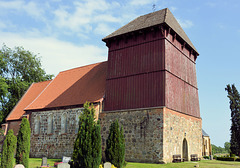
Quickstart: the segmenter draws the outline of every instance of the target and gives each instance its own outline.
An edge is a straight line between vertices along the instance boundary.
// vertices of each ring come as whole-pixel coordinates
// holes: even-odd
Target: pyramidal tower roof
[[[103,41],[106,41],[108,39],[132,32],[150,27],[159,25],[164,23],[166,24],[174,30],[188,45],[198,53],[196,49],[184,31],[176,19],[173,15],[168,8],[167,8],[151,13],[141,16],[130,22],[104,38],[103,37]]]

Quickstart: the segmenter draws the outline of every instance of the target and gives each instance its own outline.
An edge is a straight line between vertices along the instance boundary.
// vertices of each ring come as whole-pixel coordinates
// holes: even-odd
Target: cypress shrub
[[[7,134],[6,137],[6,139],[4,141],[2,155],[2,160],[1,167],[4,168],[13,168],[14,162],[14,152],[16,148],[17,139],[15,135],[14,134],[12,129],[10,129]]]
[[[99,122],[96,122],[94,118],[95,114],[95,110],[92,105],[90,105],[87,101],[84,105],[84,109],[82,114],[80,114],[79,121],[79,128],[77,137],[75,141],[73,155],[74,168],[99,168],[99,167],[101,160],[101,137],[100,126]]]
[[[123,129],[121,126],[121,130],[120,132],[119,127],[118,120],[116,120],[111,124],[108,138],[106,142],[106,150],[105,152],[106,156],[106,160],[110,162],[115,166],[118,168],[122,168],[124,166],[125,160],[125,142],[123,133]]]
[[[29,122],[27,118],[23,118],[21,123],[17,138],[17,142],[16,159],[16,163],[18,164],[22,164],[27,168],[29,167],[29,162],[30,144],[30,137],[31,131]]]

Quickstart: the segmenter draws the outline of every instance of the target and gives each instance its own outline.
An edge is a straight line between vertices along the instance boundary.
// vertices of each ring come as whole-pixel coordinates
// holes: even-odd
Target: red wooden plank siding
[[[194,116],[200,117],[196,73],[195,58],[187,48],[170,34],[164,34],[168,37],[163,37],[160,31],[156,32],[156,36],[153,35],[155,31],[150,31],[145,34],[141,34],[136,37],[135,36],[122,38],[117,41],[111,41],[109,48],[107,84],[105,98],[105,111],[110,111],[126,109],[145,108],[150,107],[165,106],[173,110]]]
[[[107,83],[106,97],[105,106],[105,111],[108,111],[120,109],[129,109],[149,107],[162,106],[164,105],[164,71],[158,71],[160,72],[156,72],[145,74],[130,76],[132,77],[119,78],[112,80],[108,80]]]

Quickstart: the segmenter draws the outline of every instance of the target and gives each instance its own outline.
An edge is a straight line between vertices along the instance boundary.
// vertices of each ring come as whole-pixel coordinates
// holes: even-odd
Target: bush
[[[82,114],[80,114],[79,121],[79,128],[77,137],[75,141],[73,155],[73,162],[74,168],[99,168],[99,167],[101,160],[101,135],[100,126],[99,122],[96,123],[94,119],[95,114],[95,110],[91,104],[91,108],[88,102],[84,104],[84,109]]]
[[[226,161],[235,161],[237,159],[234,157],[217,157],[217,160]]]
[[[106,150],[105,152],[106,156],[106,160],[110,162],[118,168],[122,168],[124,166],[125,162],[125,142],[123,134],[123,130],[122,126],[120,131],[119,128],[118,120],[116,120],[111,124],[110,129],[110,130],[108,138],[106,142]]]
[[[27,118],[23,118],[20,127],[19,132],[17,138],[17,142],[16,159],[16,163],[18,164],[22,164],[27,168],[29,167],[29,162],[30,144],[30,137],[31,131],[29,122]]]
[[[208,156],[203,156],[204,159],[208,159],[209,161],[210,157]]]
[[[2,159],[1,168],[12,168],[14,163],[14,152],[16,148],[17,139],[15,135],[14,134],[12,129],[10,129],[7,134],[6,137],[6,139],[4,141],[2,155]]]

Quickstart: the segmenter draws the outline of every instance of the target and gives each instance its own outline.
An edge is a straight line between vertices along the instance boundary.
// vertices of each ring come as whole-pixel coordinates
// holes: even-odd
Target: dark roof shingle
[[[178,22],[168,8],[167,8],[151,13],[141,16],[135,19],[124,26],[120,28],[104,38],[103,37],[103,41],[104,41],[110,38],[125,34],[131,32],[158,25],[165,23],[175,31],[188,45],[198,53],[196,49],[184,31]]]
[[[202,128],[202,135],[205,136],[209,137],[209,136]]]

